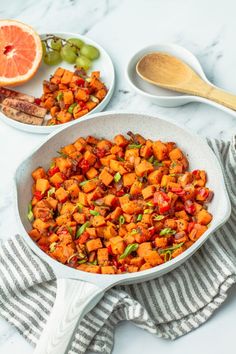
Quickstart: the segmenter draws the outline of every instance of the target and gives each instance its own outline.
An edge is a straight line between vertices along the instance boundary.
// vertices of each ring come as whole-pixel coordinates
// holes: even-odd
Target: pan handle
[[[74,331],[82,317],[94,307],[102,297],[104,293],[104,289],[99,288],[95,285],[87,282],[77,280],[65,279],[57,279],[57,293],[54,305],[49,318],[45,326],[35,349],[34,354],[64,354],[67,352],[67,348]]]

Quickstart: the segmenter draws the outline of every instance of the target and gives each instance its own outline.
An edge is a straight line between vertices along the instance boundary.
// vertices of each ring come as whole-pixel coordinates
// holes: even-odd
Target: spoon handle
[[[231,94],[220,89],[215,87],[211,87],[211,89],[204,95],[205,97],[206,98],[224,106],[229,108],[233,110],[236,110],[236,95]]]

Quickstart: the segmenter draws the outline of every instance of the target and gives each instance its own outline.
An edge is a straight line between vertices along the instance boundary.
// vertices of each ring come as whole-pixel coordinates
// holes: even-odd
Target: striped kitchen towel
[[[107,292],[100,302],[83,320],[77,330],[71,343],[69,354],[85,353],[87,349],[102,353],[110,353],[113,345],[113,336],[115,327],[121,320],[129,320],[138,326],[160,337],[168,339],[175,339],[195,329],[205,322],[224,301],[227,296],[227,291],[236,280],[236,235],[235,231],[236,217],[236,144],[234,138],[231,144],[220,141],[209,141],[209,144],[222,163],[229,195],[232,203],[232,213],[230,219],[221,229],[214,233],[201,249],[184,264],[172,272],[154,280],[135,285],[115,287]],[[30,250],[21,237],[17,236],[2,244],[0,252],[0,315],[16,327],[29,342],[35,344],[50,313],[56,294],[56,283],[52,269],[42,261]]]

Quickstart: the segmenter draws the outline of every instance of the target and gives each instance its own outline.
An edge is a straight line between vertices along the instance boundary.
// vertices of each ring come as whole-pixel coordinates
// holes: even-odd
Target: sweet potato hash
[[[50,167],[47,171],[40,166],[32,172],[34,183],[32,189],[33,197],[28,209],[28,217],[33,227],[29,234],[39,247],[51,257],[64,264],[83,271],[106,274],[116,274],[141,271],[160,265],[176,257],[186,250],[203,235],[212,219],[212,215],[207,211],[207,205],[214,193],[206,186],[206,172],[202,170],[189,171],[187,158],[174,142],[153,141],[128,131],[129,138],[119,134],[111,141],[90,136],[86,138],[80,137],[72,144],[63,147],[53,159]]]
[[[107,88],[100,78],[100,72],[96,71],[92,72],[89,77],[83,69],[78,69],[73,72],[59,67],[49,81],[44,80],[43,87],[43,94],[37,102],[41,107],[46,108],[51,117],[46,124],[51,125],[56,125],[68,122],[83,116],[93,109],[103,100],[107,93]]]

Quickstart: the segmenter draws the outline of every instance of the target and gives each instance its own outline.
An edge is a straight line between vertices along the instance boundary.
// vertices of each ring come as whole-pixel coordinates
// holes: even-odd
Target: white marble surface
[[[133,111],[145,111],[183,125],[200,135],[228,139],[236,129],[236,119],[220,111],[202,104],[192,104],[177,108],[162,108],[150,103],[130,90],[124,76],[124,69],[129,57],[139,48],[155,42],[171,42],[183,45],[197,55],[210,80],[225,89],[236,92],[236,72],[235,23],[236,4],[234,0],[177,0],[98,0],[56,0],[52,1],[40,0],[8,1],[0,0],[0,18],[14,18],[27,22],[40,32],[69,31],[88,35],[106,48],[112,57],[116,68],[117,82],[115,93],[107,109]],[[142,353],[147,348],[150,354],[155,353],[163,349],[169,353],[209,353],[220,354],[224,352],[232,353],[235,345],[236,288],[231,290],[229,298],[221,308],[204,326],[190,334],[172,343],[161,340],[129,324],[121,324],[116,332],[114,354]],[[31,148],[43,141],[44,137],[27,134],[1,124],[0,129],[0,164],[1,168],[0,181],[0,238],[5,239],[16,233],[17,229],[14,219],[14,212],[12,190],[12,177],[16,166]],[[0,353],[5,354],[16,352],[26,354],[34,351],[17,332],[4,321],[0,319]]]

